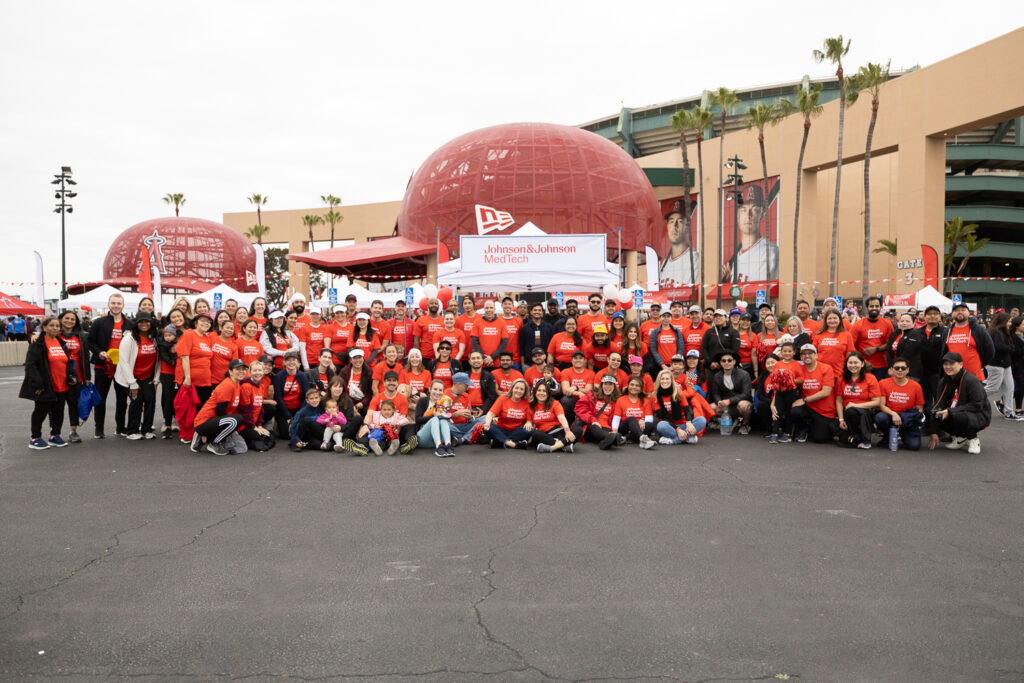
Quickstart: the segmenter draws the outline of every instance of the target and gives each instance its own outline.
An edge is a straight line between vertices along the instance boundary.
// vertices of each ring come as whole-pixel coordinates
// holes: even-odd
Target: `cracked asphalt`
[[[1024,425],[999,421],[982,436],[983,454],[845,450],[808,444],[770,447],[759,437],[708,437],[701,446],[601,452],[589,447],[574,456],[459,448],[458,457],[361,458],[285,451],[233,457],[195,456],[177,442],[93,441],[37,453],[26,448],[30,403],[16,399],[22,369],[0,367],[0,676],[7,680],[69,679],[482,681],[724,681],[772,680],[843,681],[1024,681],[1024,457],[1021,446]]]

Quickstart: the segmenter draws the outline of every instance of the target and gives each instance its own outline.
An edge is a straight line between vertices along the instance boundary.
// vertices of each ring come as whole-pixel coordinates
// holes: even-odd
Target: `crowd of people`
[[[593,293],[582,308],[576,300],[527,304],[508,297],[478,303],[470,296],[428,302],[427,310],[414,317],[401,300],[388,312],[380,300],[360,311],[354,296],[324,312],[296,294],[286,310],[271,311],[262,297],[247,308],[230,299],[216,312],[206,300],[178,299],[167,315],[159,315],[152,299],[143,299],[134,318],[124,316],[122,296],[111,295],[107,314],[94,319],[86,332],[75,310],[42,320],[27,353],[21,397],[33,401],[29,448],[41,450],[80,441],[79,397],[84,387],[95,389],[94,438],[106,438],[106,401],[113,392],[114,434],[129,440],[178,438],[192,449],[220,455],[268,450],[283,442],[294,451],[313,449],[356,455],[409,454],[425,449],[449,458],[461,444],[478,443],[500,448],[572,452],[584,442],[606,450],[633,444],[642,449],[698,443],[710,429],[725,435],[763,434],[770,444],[810,441],[866,449],[880,443],[912,450],[939,445],[980,453],[979,433],[991,424],[993,403],[1006,420],[1020,420],[1024,387],[1024,318],[1000,311],[984,327],[959,303],[946,321],[937,307],[883,316],[881,298],[869,297],[860,311],[827,298],[815,320],[810,303],[802,300],[786,321],[777,320],[770,305],[725,310],[673,302],[663,309],[656,303],[642,322],[629,321],[617,302]],[[62,438],[65,407],[71,424],[68,440]]]

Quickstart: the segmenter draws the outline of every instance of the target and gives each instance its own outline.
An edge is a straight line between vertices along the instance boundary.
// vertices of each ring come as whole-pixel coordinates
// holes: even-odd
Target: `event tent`
[[[82,294],[73,296],[58,302],[58,309],[62,310],[75,309],[80,309],[84,306],[88,306],[95,311],[106,310],[109,297],[115,293],[121,295],[125,301],[124,313],[131,314],[137,312],[139,302],[147,295],[134,292],[126,292],[105,284]]]
[[[44,309],[21,300],[13,296],[0,292],[0,315],[9,316],[21,314],[31,316],[40,316],[44,314]]]
[[[189,295],[190,302],[194,304],[197,298],[203,298],[211,304],[211,307],[216,308],[213,304],[216,294],[221,294],[221,302],[225,302],[229,299],[233,299],[238,302],[240,306],[244,306],[248,307],[255,298],[261,296],[259,292],[240,292],[236,290],[228,285],[222,283],[206,291],[193,295]]]
[[[943,295],[929,284],[917,292],[905,294],[887,295],[884,300],[884,306],[891,308],[908,308],[912,306],[920,310],[932,305],[936,306],[944,313],[950,313],[953,306],[953,301]]]

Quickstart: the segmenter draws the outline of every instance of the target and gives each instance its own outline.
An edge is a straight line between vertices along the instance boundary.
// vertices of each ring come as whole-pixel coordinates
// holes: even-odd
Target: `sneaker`
[[[398,451],[400,444],[397,439],[392,439],[390,443],[386,452],[390,456],[394,456]]]
[[[104,439],[105,437],[104,433],[102,431],[99,431],[95,432],[94,437],[96,439]]]
[[[202,446],[202,437],[196,432],[193,436],[190,442],[190,448],[191,452],[195,453],[199,452]]]
[[[414,449],[419,445],[418,436],[414,434],[407,442],[401,445],[399,449],[399,453],[404,455],[411,454]]]
[[[1014,412],[1010,412],[1008,413],[1004,413],[1003,417],[1008,420],[1013,421],[1024,421],[1024,417]]]
[[[649,437],[645,434],[642,434],[639,441],[639,447],[644,450],[649,450],[655,448],[657,444]]]
[[[792,437],[787,434],[783,434],[777,437],[777,443],[788,443],[792,441]]]
[[[161,438],[165,439],[169,439],[173,436],[171,427],[167,425],[163,425],[160,430],[160,434]]]
[[[68,441],[71,443],[81,443],[82,440],[77,431],[71,431],[69,435]]]
[[[697,435],[688,435],[686,439],[686,443],[689,444],[696,444],[700,441]]]
[[[381,447],[379,442],[375,439],[369,439],[369,448],[375,455],[379,456],[383,455],[383,451]]]
[[[125,438],[128,436],[127,432],[123,431],[124,430],[120,430],[116,432],[116,436],[120,437]]]
[[[69,444],[63,440],[59,435],[50,435],[48,443],[51,447],[65,447]]]
[[[568,453],[573,454],[574,452],[574,448],[575,444],[573,443],[568,443],[563,447],[562,451]]]
[[[613,433],[609,433],[599,444],[599,450],[607,450],[618,444],[617,443],[617,438],[619,435]]]
[[[537,447],[537,452],[542,453],[548,453],[552,452],[552,448],[549,444],[540,443]]]
[[[523,450],[527,450],[529,447],[529,443],[525,439],[520,441],[516,442],[516,449]]]
[[[129,434],[125,437],[129,440],[141,440],[144,436],[140,433],[131,433],[133,434]]]
[[[441,457],[447,457],[447,454],[445,450],[443,445],[438,445],[435,449],[434,456]]]
[[[976,437],[977,438],[970,439],[968,443],[968,453],[973,454],[980,454],[981,450],[980,439]]]
[[[659,437],[658,443],[664,445],[674,445],[675,441],[671,438],[666,436]]]
[[[860,442],[857,446],[858,449],[862,449],[867,450],[872,448],[872,444],[864,442]]]
[[[345,450],[343,446],[340,444],[335,443],[333,447],[333,451],[337,453],[341,453]]]
[[[352,439],[343,439],[343,446],[345,451],[350,453],[354,456],[365,456],[369,454],[369,450],[364,446],[356,442]]]
[[[1004,403],[1000,400],[996,400],[995,404],[999,412],[1004,414],[1007,412]]]
[[[740,435],[748,435],[751,430],[750,426],[744,422],[741,422],[738,427],[737,430]]]
[[[31,439],[28,445],[30,449],[39,450],[45,450],[50,448],[50,444],[48,443],[40,437],[40,438]]]
[[[962,448],[968,445],[968,439],[961,437],[953,437],[951,441],[945,445],[946,448],[952,450],[957,450]]]
[[[146,432],[143,436],[143,438],[147,440],[151,440],[156,438],[156,434],[153,432]]]
[[[620,434],[616,434],[615,442],[614,446],[619,447],[625,444],[626,440],[624,436]]]
[[[802,431],[797,434],[796,439],[797,443],[806,443],[808,439],[809,435],[806,431]]]
[[[224,456],[229,454],[228,450],[222,445],[214,442],[210,442],[206,447],[207,451],[215,455]]]
[[[320,450],[323,451],[328,451],[331,445],[327,442],[323,442],[320,446]]]
[[[775,444],[779,443],[779,436],[775,434],[771,434],[769,437],[769,444],[775,445]]]

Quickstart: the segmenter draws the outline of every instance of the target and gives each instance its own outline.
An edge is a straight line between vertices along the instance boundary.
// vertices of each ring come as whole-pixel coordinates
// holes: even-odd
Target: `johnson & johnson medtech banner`
[[[460,236],[461,267],[463,271],[489,271],[511,268],[538,271],[562,272],[573,267],[600,270],[605,263],[606,249],[605,235],[558,235],[500,236],[487,235],[483,236]]]

